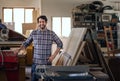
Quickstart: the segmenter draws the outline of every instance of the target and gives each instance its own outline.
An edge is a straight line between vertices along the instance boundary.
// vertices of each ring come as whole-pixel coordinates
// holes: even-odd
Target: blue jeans
[[[32,64],[31,73],[32,80],[30,81],[38,81],[39,78],[35,73],[36,64]]]
[[[35,72],[35,71],[37,64],[34,64],[33,62],[31,70],[31,74],[32,80],[30,81],[38,81],[40,77],[41,76],[36,75]],[[51,63],[47,63],[47,65],[51,65]]]

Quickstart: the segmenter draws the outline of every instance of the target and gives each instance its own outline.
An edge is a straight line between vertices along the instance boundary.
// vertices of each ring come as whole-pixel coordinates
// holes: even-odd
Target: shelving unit
[[[73,12],[72,15],[73,19],[72,17],[73,21],[73,27],[86,27],[94,29],[97,25],[96,23],[100,21],[99,20],[98,17],[97,19],[98,15],[97,13],[85,13],[77,12]]]
[[[111,26],[112,28],[113,38],[115,46],[116,49],[118,46],[118,42],[117,31],[117,27],[116,25],[117,23],[113,21],[111,21],[115,18],[112,16],[116,16],[116,14],[114,13],[99,13],[93,12],[83,13],[77,10],[73,12],[72,13],[73,27],[77,27],[75,28],[80,27],[82,28],[83,27],[89,28],[93,30],[94,30],[94,31],[96,35],[95,34],[96,39],[100,45],[100,46],[104,48],[105,47],[107,46],[106,43],[104,30],[104,26],[108,27]]]
[[[105,41],[106,36],[105,38],[104,26],[108,28],[111,27],[112,31],[113,39],[115,48],[118,48],[118,40],[117,31],[118,33],[117,28],[117,22],[113,22],[112,20],[114,19],[113,15],[116,15],[114,13],[112,14],[106,14],[108,15],[104,14],[106,15],[102,14],[107,17],[104,18],[104,20],[102,15],[102,20],[100,25],[98,25],[97,35],[97,39],[101,47],[106,47],[107,46],[106,43],[106,39]],[[108,36],[110,36],[109,33],[110,35],[109,31],[108,34],[107,32]],[[109,39],[111,37],[108,37],[108,41]],[[105,20],[105,18],[106,18],[106,19]]]

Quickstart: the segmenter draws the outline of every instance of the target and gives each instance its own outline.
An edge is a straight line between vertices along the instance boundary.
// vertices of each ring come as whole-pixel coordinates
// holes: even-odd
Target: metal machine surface
[[[89,70],[88,66],[84,65],[76,66],[50,66],[42,65],[38,65],[36,68],[36,76],[38,76],[38,78],[39,78],[46,81],[94,81],[94,79],[92,75],[88,73],[89,71]]]

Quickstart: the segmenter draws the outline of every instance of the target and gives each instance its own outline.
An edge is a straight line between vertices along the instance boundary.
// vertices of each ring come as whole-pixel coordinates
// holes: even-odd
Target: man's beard
[[[45,24],[44,26],[39,26],[42,30],[46,28]]]
[[[41,29],[45,29],[45,27],[41,27]]]

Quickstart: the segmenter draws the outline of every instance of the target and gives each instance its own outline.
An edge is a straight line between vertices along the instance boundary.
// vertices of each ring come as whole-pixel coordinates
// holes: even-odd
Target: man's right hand
[[[20,50],[21,49],[15,49],[14,52],[14,54],[18,55],[18,54]]]

